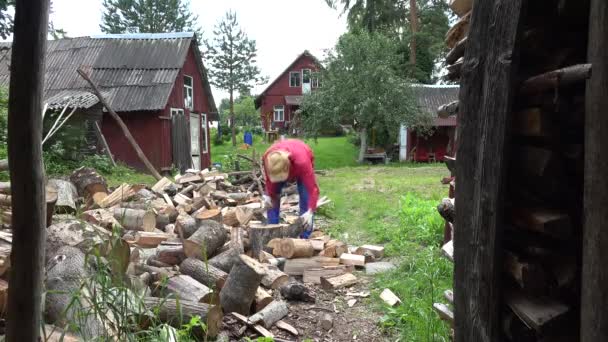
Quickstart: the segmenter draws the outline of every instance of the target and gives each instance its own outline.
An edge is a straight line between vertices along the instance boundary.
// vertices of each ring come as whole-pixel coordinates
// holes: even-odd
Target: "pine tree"
[[[213,41],[206,41],[207,51],[206,55],[209,62],[209,74],[213,85],[220,89],[228,91],[229,95],[229,104],[230,122],[232,133],[232,145],[236,146],[235,114],[234,109],[234,96],[235,92],[245,92],[252,88],[253,84],[259,84],[265,82],[266,78],[260,77],[260,71],[256,64],[257,49],[255,40],[251,40],[247,36],[241,29],[238,24],[236,14],[231,12],[227,12],[224,18],[215,27]]]
[[[101,30],[106,33],[118,33],[135,32],[150,33],[181,32],[188,31],[195,32],[200,35],[200,30],[197,24],[198,17],[189,10],[190,4],[188,0],[104,0],[103,5],[105,9],[102,15],[102,24],[100,24]]]

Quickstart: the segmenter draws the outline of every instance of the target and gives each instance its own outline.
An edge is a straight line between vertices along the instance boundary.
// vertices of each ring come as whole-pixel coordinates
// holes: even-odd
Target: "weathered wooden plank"
[[[13,232],[10,280],[8,299],[8,314],[6,334],[6,341],[35,341],[39,339],[41,327],[41,302],[43,287],[43,266],[45,251],[45,238],[46,216],[44,172],[42,157],[42,100],[44,88],[45,58],[49,4],[49,0],[33,0],[31,1],[17,1],[15,5],[14,28],[12,51],[8,117],[8,156],[12,193],[12,224]]]
[[[605,308],[608,304],[608,273],[606,269],[608,262],[608,231],[605,226],[608,221],[608,212],[605,208],[608,203],[608,161],[606,157],[608,150],[608,117],[605,112],[608,107],[608,50],[608,2],[604,0],[592,0],[590,10],[588,61],[593,64],[593,72],[591,78],[587,81],[586,100],[584,198],[584,220],[582,286],[581,309],[581,342],[608,341],[608,312]]]
[[[513,84],[518,65],[519,52],[516,48],[521,32],[522,0],[488,0],[475,2],[472,12],[471,22],[462,70],[459,106],[459,113],[466,113],[459,118],[459,132],[467,132],[458,137],[459,145],[456,174],[468,176],[460,178],[456,207],[458,207],[455,226],[459,228],[454,240],[455,282],[455,342],[501,340],[500,318],[500,285],[501,275],[500,244],[502,231],[504,172],[507,168],[506,147],[510,125],[510,117],[515,90]]]

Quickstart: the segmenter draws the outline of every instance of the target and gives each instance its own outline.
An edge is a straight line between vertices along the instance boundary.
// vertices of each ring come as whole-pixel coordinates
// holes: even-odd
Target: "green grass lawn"
[[[315,168],[318,170],[324,170],[356,165],[356,159],[358,150],[354,145],[349,142],[347,137],[324,137],[318,139],[316,143],[312,138],[304,141],[309,145],[313,151],[315,156]],[[246,150],[242,148],[242,144],[236,147],[232,147],[231,143],[225,143],[224,145],[212,146],[212,161],[215,163],[220,163],[224,166],[228,162],[226,157],[233,153],[238,153],[247,155],[251,155],[251,150]],[[270,145],[263,142],[261,136],[254,136],[254,142],[253,147],[258,155],[264,153]]]
[[[336,169],[326,176],[319,177],[321,195],[327,195],[334,203],[326,212],[331,217],[329,233],[353,245],[368,243],[385,245],[387,256],[395,261],[399,266],[394,272],[387,273],[375,279],[375,295],[372,303],[385,313],[380,324],[385,328],[399,334],[404,341],[448,341],[448,329],[432,309],[433,302],[441,300],[443,291],[452,287],[452,265],[440,255],[440,245],[443,235],[443,220],[435,210],[442,197],[447,197],[447,187],[440,184],[440,179],[449,174],[444,164],[421,165],[353,167]],[[377,295],[385,288],[389,288],[402,299],[403,304],[396,308],[387,308]]]

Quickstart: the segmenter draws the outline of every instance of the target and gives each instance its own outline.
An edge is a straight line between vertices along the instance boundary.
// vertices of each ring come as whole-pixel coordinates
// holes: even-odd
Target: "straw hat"
[[[283,182],[287,180],[289,173],[290,164],[289,157],[289,153],[284,151],[273,151],[267,155],[265,166],[269,177],[271,182],[275,183],[279,182]]]

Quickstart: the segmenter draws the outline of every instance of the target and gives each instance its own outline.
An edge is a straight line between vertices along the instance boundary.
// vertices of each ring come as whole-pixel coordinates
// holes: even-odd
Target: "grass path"
[[[400,266],[395,270],[376,278],[373,298],[369,304],[384,312],[381,325],[401,337],[405,341],[448,341],[448,330],[432,310],[432,304],[440,298],[444,290],[451,288],[452,265],[440,256],[440,244],[443,234],[443,221],[436,212],[436,206],[447,193],[447,188],[440,184],[440,179],[448,174],[444,164],[431,166],[405,166],[340,168],[319,179],[322,195],[327,195],[334,203],[327,213],[331,217],[329,233],[354,245],[368,243],[383,244],[386,248],[387,256]],[[389,288],[402,299],[403,304],[394,310],[386,308],[377,295],[385,288]]]

